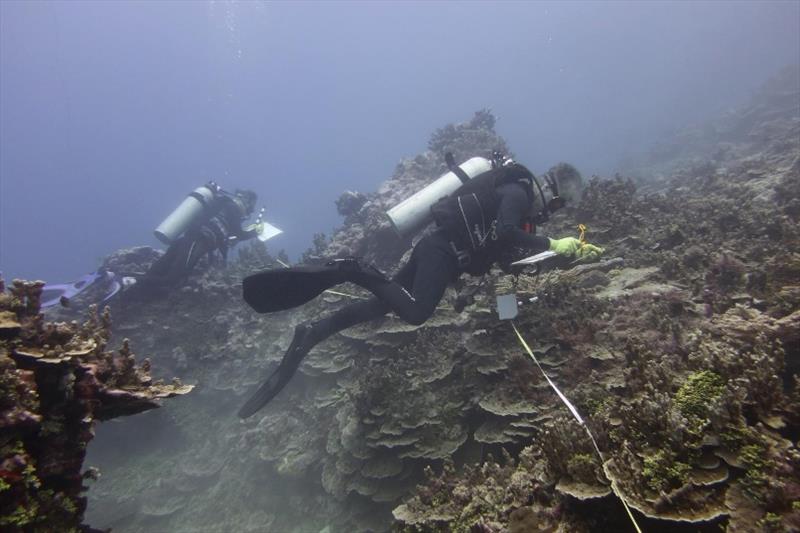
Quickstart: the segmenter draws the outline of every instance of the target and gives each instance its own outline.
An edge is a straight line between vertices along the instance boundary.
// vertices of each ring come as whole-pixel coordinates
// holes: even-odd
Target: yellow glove
[[[576,252],[576,261],[589,262],[595,261],[599,259],[600,255],[604,254],[604,249],[600,247],[588,243],[584,243]]]
[[[263,230],[263,223],[256,223],[250,225],[245,228],[245,231],[249,232],[255,230],[256,234],[260,234]]]
[[[589,261],[596,260],[605,251],[597,246],[586,243],[582,243],[579,238],[570,237],[566,237],[561,239],[550,239],[550,250],[560,255],[568,257],[574,257],[576,261]]]
[[[561,239],[550,239],[550,251],[553,251],[559,255],[570,257],[574,256],[581,246],[581,242],[579,239],[572,237],[566,237]]]

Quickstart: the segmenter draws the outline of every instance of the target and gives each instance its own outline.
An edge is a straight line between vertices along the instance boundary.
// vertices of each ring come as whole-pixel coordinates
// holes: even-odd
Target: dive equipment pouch
[[[486,225],[487,218],[479,201],[475,193],[456,197],[451,196],[440,199],[431,207],[431,214],[438,227],[443,228],[449,236],[456,239],[455,245],[460,249],[477,250],[482,247],[486,238],[488,229]]]
[[[464,269],[470,265],[472,258],[470,253],[464,250],[460,250],[456,244],[451,241],[450,246],[456,256],[457,264],[460,269]]]

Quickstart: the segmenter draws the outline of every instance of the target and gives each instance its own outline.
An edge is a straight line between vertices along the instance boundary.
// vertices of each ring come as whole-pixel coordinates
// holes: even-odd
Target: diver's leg
[[[172,265],[185,251],[185,249],[189,244],[185,237],[181,237],[171,244],[163,255],[155,260],[143,277],[153,280],[164,279],[170,270]]]
[[[311,330],[307,333],[308,339],[305,343],[309,350],[315,345],[338,332],[358,324],[379,318],[384,315],[390,310],[389,306],[377,298],[373,297],[366,300],[351,304],[318,321],[305,326]]]
[[[391,281],[374,274],[359,276],[360,269],[351,271],[347,281],[355,282],[375,293],[377,297],[351,304],[316,322],[299,324],[296,328],[292,342],[278,367],[239,411],[239,416],[243,418],[249,417],[263,407],[283,389],[295,373],[302,360],[315,345],[339,331],[382,316],[391,310],[396,312],[402,319],[415,324],[422,324],[433,313],[448,284],[458,272],[455,257],[449,251],[449,243],[435,233],[431,238],[424,238],[415,248],[409,261]]]
[[[407,265],[403,267],[394,280],[387,280],[363,271],[353,271],[347,280],[366,288],[382,301],[403,320],[414,325],[421,325],[431,316],[442,297],[447,286],[459,274],[455,255],[450,249],[449,242],[438,232],[424,238],[417,244]]]
[[[139,292],[144,291],[149,292],[161,290],[174,284],[177,268],[185,259],[191,248],[192,240],[183,236],[170,245],[166,252],[153,263],[144,275],[138,279],[133,292]]]
[[[160,259],[164,259],[164,264],[160,265],[156,275],[149,273],[145,276],[151,284],[156,284],[166,287],[172,287],[176,286],[189,276],[196,265],[203,256],[213,251],[215,245],[213,240],[201,233],[193,232],[182,237],[171,246],[167,253]]]
[[[190,247],[185,254],[185,259],[180,263],[176,265],[176,275],[180,278],[187,277],[192,271],[203,256],[207,255],[211,256],[216,248],[216,244],[213,235],[209,235],[202,233],[194,238]]]
[[[185,276],[188,272],[187,267],[197,248],[197,239],[184,237],[180,244],[176,243],[175,248],[175,252],[171,257],[168,266],[163,274],[158,281],[165,287],[171,287],[177,285]]]

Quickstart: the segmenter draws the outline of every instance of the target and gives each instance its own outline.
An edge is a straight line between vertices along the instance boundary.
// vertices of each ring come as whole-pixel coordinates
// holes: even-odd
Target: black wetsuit
[[[459,266],[458,255],[452,244],[455,239],[440,228],[417,242],[410,259],[388,283],[367,276],[357,282],[372,292],[376,297],[349,305],[339,310],[332,315],[313,324],[312,334],[315,344],[335,333],[353,325],[380,317],[390,311],[395,312],[402,320],[415,325],[423,324],[433,314],[449,283],[455,281],[462,273],[470,272],[470,264]],[[545,237],[537,236],[522,230],[522,223],[530,211],[530,201],[522,183],[509,183],[497,187],[498,205],[495,245],[486,253],[489,257],[476,257],[481,254],[473,254],[472,262],[490,263],[499,260],[501,253],[513,248],[527,249],[531,254],[549,249],[549,240]]]
[[[486,212],[482,206],[478,218],[470,219],[464,214],[465,228],[473,228],[475,220],[487,227],[486,221],[495,220],[491,232],[483,232],[482,245],[467,251],[462,248],[471,237],[443,226],[419,241],[412,252],[411,258],[391,280],[369,270],[343,262],[319,274],[331,285],[351,281],[367,289],[375,295],[367,300],[351,304],[318,321],[297,325],[292,342],[279,365],[240,409],[239,416],[245,418],[251,416],[277,395],[290,380],[305,355],[317,344],[337,332],[360,323],[379,318],[392,310],[403,320],[414,325],[423,324],[434,312],[448,285],[463,273],[477,274],[484,273],[509,250],[521,248],[533,253],[548,249],[550,240],[526,232],[521,227],[531,213],[530,187],[520,181],[504,182],[495,188],[492,180],[489,186],[481,192],[483,200],[474,205],[492,206],[493,212]],[[509,169],[498,169],[496,175],[508,171],[524,177],[530,173],[523,167]],[[248,302],[260,308],[262,303],[257,300]],[[261,312],[273,311],[267,304]]]
[[[155,261],[145,275],[136,282],[140,290],[149,288],[160,289],[176,286],[188,276],[203,256],[208,256],[209,262],[213,264],[215,251],[219,251],[226,262],[229,248],[233,243],[251,238],[257,235],[256,230],[244,231],[241,226],[245,216],[238,204],[228,196],[216,196],[209,206],[209,213],[204,217],[203,221],[192,226],[179,238],[171,244],[165,254]]]

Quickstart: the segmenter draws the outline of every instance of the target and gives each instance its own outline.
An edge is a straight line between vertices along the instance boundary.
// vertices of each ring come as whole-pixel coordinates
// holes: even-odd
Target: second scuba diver
[[[225,263],[230,248],[239,242],[262,236],[265,224],[259,220],[243,228],[244,221],[251,216],[256,206],[257,194],[249,190],[237,190],[231,194],[212,181],[194,190],[168,218],[163,221],[155,231],[156,237],[169,246],[166,252],[152,264],[145,274],[136,277],[135,291],[152,293],[176,286],[190,274],[202,257],[206,256],[212,264],[218,251]]]
[[[550,250],[560,255],[579,259],[600,256],[602,249],[572,237],[553,239],[533,234],[532,228],[548,220],[549,215],[581,192],[580,175],[570,165],[561,165],[546,175],[544,187],[526,167],[495,153],[490,169],[470,178],[448,157],[448,166],[462,183],[455,192],[436,201],[429,209],[438,227],[416,244],[408,261],[391,280],[371,266],[361,265],[355,258],[335,259],[322,266],[303,266],[265,271],[245,278],[243,286],[244,298],[256,311],[264,313],[288,309],[309,301],[331,287],[346,282],[352,282],[370,291],[375,296],[367,300],[350,304],[320,320],[300,324],[295,329],[293,340],[278,367],[238,412],[242,419],[251,416],[278,394],[290,380],[304,357],[317,344],[337,332],[360,323],[379,318],[391,311],[410,324],[421,325],[433,314],[448,285],[464,273],[476,276],[484,275],[497,262],[508,264],[510,255],[520,249],[533,253]]]
[[[231,194],[212,181],[195,189],[182,202],[155,230],[155,236],[168,247],[167,251],[152,263],[145,273],[113,272],[104,267],[71,283],[59,284],[48,284],[44,286],[41,306],[45,308],[57,305],[69,306],[70,299],[96,285],[104,286],[105,295],[99,303],[106,303],[121,291],[129,294],[152,295],[177,286],[189,276],[203,256],[207,256],[210,264],[214,262],[216,253],[220,254],[225,263],[229,251],[236,243],[256,237],[265,241],[281,233],[279,229],[262,220],[263,208],[254,223],[243,227],[245,220],[253,214],[257,198],[256,192],[240,189]]]

